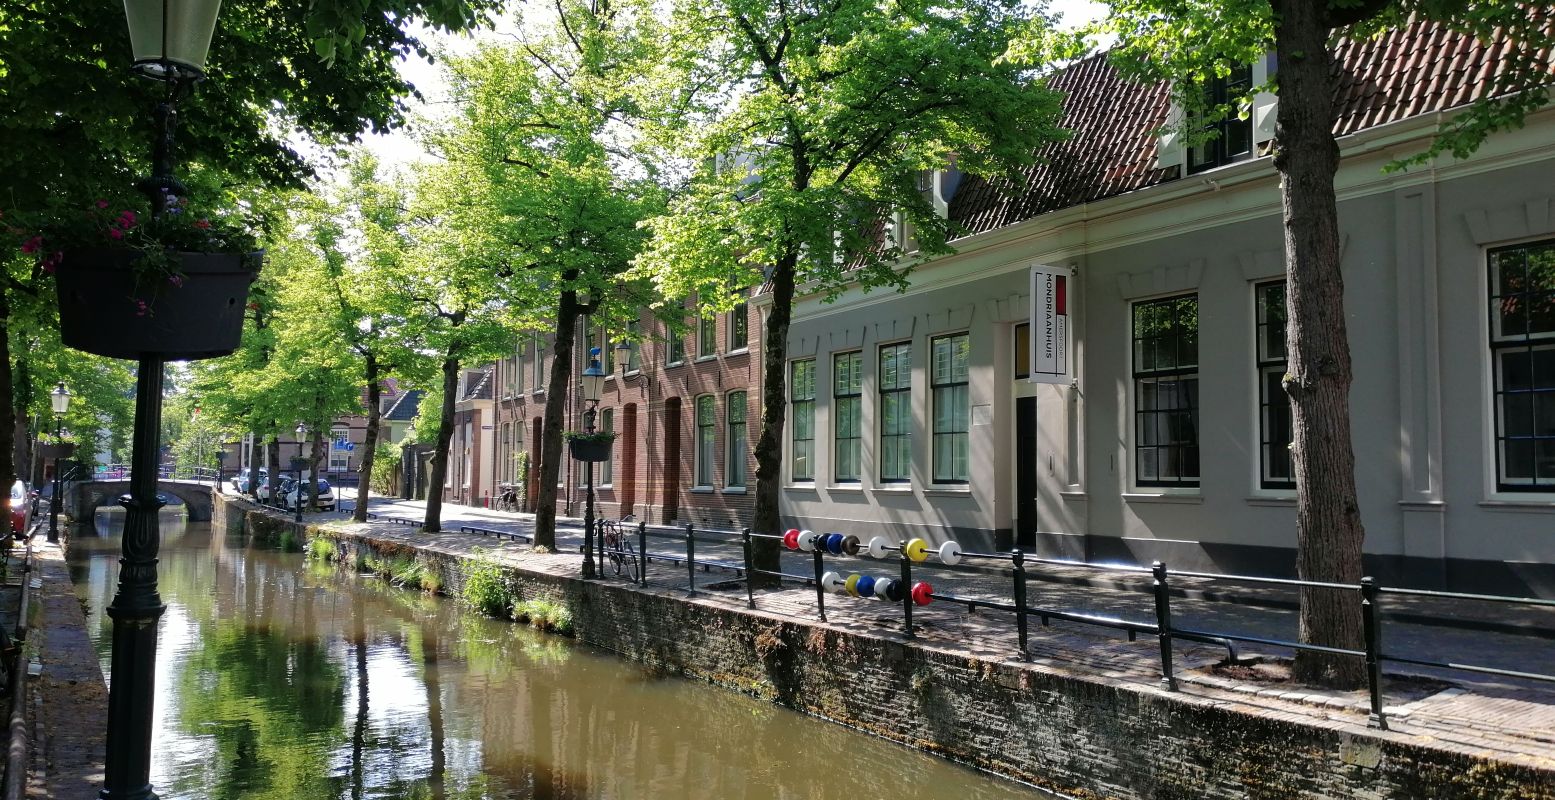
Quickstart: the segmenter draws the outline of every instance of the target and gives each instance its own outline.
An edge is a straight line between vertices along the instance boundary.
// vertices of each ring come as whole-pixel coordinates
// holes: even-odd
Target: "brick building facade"
[[[599,515],[731,529],[748,524],[753,514],[755,462],[751,451],[760,420],[760,325],[758,312],[747,304],[703,320],[688,303],[686,332],[675,336],[646,310],[630,332],[636,343],[620,347],[620,333],[580,330],[574,353],[573,375],[582,374],[588,345],[601,348],[601,364],[607,373],[595,426],[618,433],[611,461],[595,465],[596,497]],[[523,482],[529,509],[539,490],[537,479],[553,344],[551,337],[527,336],[516,340],[511,355],[489,366],[489,405],[461,394],[446,496],[450,501],[479,503]],[[583,463],[565,458],[558,487],[558,512],[569,515],[583,514],[585,477]],[[581,397],[569,396],[563,418],[566,430],[583,429]]]

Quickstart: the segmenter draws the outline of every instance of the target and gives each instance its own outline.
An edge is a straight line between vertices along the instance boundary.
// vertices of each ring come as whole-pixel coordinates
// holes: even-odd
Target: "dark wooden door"
[[[1016,399],[1016,456],[1017,528],[1016,545],[1023,549],[1034,549],[1037,526],[1038,466],[1038,403],[1036,397],[1021,397]]]
[[[664,415],[665,457],[663,467],[661,508],[662,506],[662,524],[674,523],[677,519],[681,462],[681,402],[679,398],[668,398],[664,406]]]

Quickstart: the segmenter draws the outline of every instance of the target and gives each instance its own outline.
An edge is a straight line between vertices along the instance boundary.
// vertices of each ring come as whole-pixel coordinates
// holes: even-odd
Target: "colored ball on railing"
[[[842,552],[841,546],[843,537],[841,533],[829,533],[825,535],[824,541],[827,552],[839,556]]]
[[[827,571],[822,577],[822,587],[827,591],[835,592],[842,586],[843,581],[839,573],[831,571]]]
[[[783,536],[783,542],[786,548],[790,550],[798,550],[798,539],[800,532],[798,529],[788,529]]]
[[[915,583],[911,590],[911,596],[912,600],[916,605],[925,606],[932,602],[933,586],[927,582],[920,581]]]
[[[928,544],[921,539],[916,538],[907,542],[903,552],[912,562],[922,562],[926,560],[928,556]]]
[[[958,564],[962,557],[963,552],[959,544],[954,541],[946,541],[940,547],[938,551],[939,558],[943,564],[950,566]]]
[[[855,585],[856,591],[859,596],[867,598],[874,597],[876,581],[872,576],[864,575],[859,575]]]
[[[854,535],[847,535],[842,540],[841,546],[844,553],[851,556],[857,555],[860,548],[860,542],[858,537]]]
[[[805,552],[812,552],[815,548],[815,540],[816,534],[808,529],[800,532],[798,540],[799,549]]]
[[[872,558],[879,559],[884,557],[888,543],[884,537],[880,536],[874,536],[869,542],[867,548],[868,555]]]
[[[898,602],[903,599],[905,592],[902,583],[899,579],[891,579],[887,587],[885,593],[887,599],[893,602]]]
[[[861,576],[857,574],[850,574],[845,580],[844,588],[849,596],[859,596],[858,584]]]

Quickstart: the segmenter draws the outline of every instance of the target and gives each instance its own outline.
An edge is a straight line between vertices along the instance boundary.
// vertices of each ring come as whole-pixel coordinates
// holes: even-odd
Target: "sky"
[[[416,118],[437,118],[448,112],[450,100],[449,86],[443,77],[441,64],[430,64],[420,58],[412,58],[401,62],[400,73],[422,93],[423,101],[410,100],[412,124],[387,134],[365,136],[363,144],[387,166],[400,166],[428,158],[415,139]],[[484,30],[471,35],[452,35],[424,32],[417,34],[437,51],[458,55],[470,52],[478,41],[499,39],[512,32],[512,22],[509,18],[493,30]],[[1063,27],[1075,27],[1100,18],[1107,8],[1104,3],[1087,0],[1049,0],[1047,4],[1049,12],[1059,16]]]

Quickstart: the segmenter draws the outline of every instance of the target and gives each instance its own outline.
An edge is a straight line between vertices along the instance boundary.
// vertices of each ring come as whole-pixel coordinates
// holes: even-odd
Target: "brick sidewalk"
[[[1548,768],[1555,764],[1555,693],[1549,685],[1450,671],[1388,667],[1387,708],[1392,735],[1423,737],[1468,754],[1530,762]],[[1179,641],[1175,648],[1177,676],[1182,693],[1249,713],[1287,717],[1325,726],[1366,726],[1368,705],[1365,691],[1339,692],[1279,684],[1240,682],[1211,674],[1206,668],[1224,658],[1225,649]],[[1130,643],[1119,631],[1056,621],[1044,629],[1033,616],[1029,652],[1032,664],[1076,676],[1154,687],[1161,683],[1158,644],[1151,635]],[[407,526],[369,523],[370,535],[469,555],[479,548],[514,566],[556,574],[577,575],[581,530],[564,519],[558,530],[559,553],[541,555],[514,541],[457,532],[460,524],[527,533],[532,523],[515,515],[460,506],[444,506],[444,533],[427,535]],[[1555,663],[1555,643],[1541,637],[1392,622],[1385,627],[1387,653],[1539,671]],[[914,610],[915,631],[922,644],[1003,662],[1018,653],[1013,615],[996,611],[969,612],[965,606],[941,602]],[[1293,639],[1294,615],[1287,610],[1188,599],[1173,602],[1179,626]],[[1122,589],[1032,580],[1028,605],[1114,615],[1153,624],[1151,597]],[[901,606],[827,594],[827,626],[891,638],[902,638]],[[757,593],[757,611],[796,619],[817,620],[814,588],[794,587]],[[1009,598],[1003,582],[984,575],[921,571],[939,592]],[[698,574],[698,601],[744,607],[744,584],[716,571]],[[650,570],[648,592],[685,591],[685,567],[655,564]],[[840,558],[826,569],[897,575],[896,562]],[[421,504],[405,501],[374,502],[376,513],[419,520]],[[698,556],[739,561],[738,548],[697,542]],[[809,575],[811,559],[785,554],[784,571]],[[1403,674],[1425,674],[1450,682],[1449,688],[1396,679]],[[681,545],[663,538],[650,539],[650,552],[675,553]],[[1277,648],[1244,648],[1242,655],[1282,655]]]

